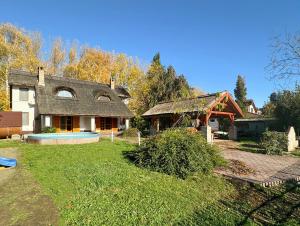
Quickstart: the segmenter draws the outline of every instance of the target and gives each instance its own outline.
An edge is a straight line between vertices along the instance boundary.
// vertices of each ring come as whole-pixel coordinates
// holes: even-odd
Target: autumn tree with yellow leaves
[[[99,48],[94,48],[86,46],[80,46],[73,41],[71,47],[67,48],[63,40],[59,38],[54,40],[51,49],[49,58],[44,62],[45,56],[42,56],[41,49],[42,40],[39,33],[29,32],[10,24],[0,24],[0,107],[3,111],[9,109],[7,78],[9,69],[18,69],[28,71],[32,73],[37,71],[38,66],[45,65],[46,73],[55,76],[63,76],[82,80],[86,80],[109,84],[111,76],[115,76],[116,84],[127,88],[131,96],[131,98],[128,106],[135,115],[140,115],[160,101],[174,100],[191,96],[188,84],[184,76],[177,76],[174,68],[170,66],[166,70],[160,62],[159,54],[156,54],[151,64],[147,67],[142,65],[137,58],[133,58],[121,53],[117,53],[105,51]]]
[[[1,110],[9,110],[9,104],[7,79],[8,73],[10,69],[18,69],[25,70],[30,72],[34,72],[41,63],[40,57],[41,43],[41,37],[39,33],[35,32],[29,32],[23,29],[15,27],[14,25],[6,23],[7,24],[0,24],[0,106]]]

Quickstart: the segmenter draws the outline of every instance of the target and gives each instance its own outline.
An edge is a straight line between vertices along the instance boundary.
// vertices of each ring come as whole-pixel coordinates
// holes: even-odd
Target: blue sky
[[[154,54],[159,51],[163,64],[174,66],[178,74],[184,74],[192,86],[198,87],[208,92],[227,90],[233,93],[237,74],[245,75],[248,91],[248,97],[254,99],[258,106],[262,106],[272,91],[277,89],[277,85],[267,79],[268,75],[264,69],[269,62],[271,38],[289,31],[290,33],[300,31],[300,1],[294,0],[256,0],[248,1],[234,0],[220,1],[209,0],[205,1],[163,0],[120,0],[100,1],[84,0],[63,1],[13,0],[7,1],[1,0],[1,7],[0,22],[9,22],[29,30],[42,32],[46,52],[52,39],[58,36],[67,41],[78,40],[80,44],[86,44],[100,47],[105,50],[125,53],[130,56],[138,57],[144,62],[150,62]]]

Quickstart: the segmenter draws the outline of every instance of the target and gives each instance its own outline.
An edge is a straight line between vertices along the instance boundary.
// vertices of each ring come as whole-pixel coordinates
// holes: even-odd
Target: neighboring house
[[[244,104],[246,108],[246,110],[248,113],[259,114],[261,113],[257,107],[256,106],[253,100],[251,99],[249,99],[245,101]]]
[[[275,118],[267,118],[257,115],[249,113],[245,115],[246,118],[235,119],[235,125],[237,129],[237,133],[238,137],[254,137],[259,138],[262,134],[264,132],[268,129],[272,130],[276,128],[277,123],[277,119]]]
[[[150,120],[151,124],[151,128],[150,129],[151,133],[156,132],[174,126],[179,123],[183,115],[187,115],[191,116],[193,123],[191,126],[198,128],[200,131],[201,126],[205,126],[209,125],[210,119],[214,119],[222,117],[229,118],[233,126],[235,118],[243,117],[242,111],[238,105],[227,91],[218,93],[210,94],[200,96],[196,98],[192,98],[183,100],[160,103],[153,107],[143,114],[143,117]]]
[[[11,71],[8,78],[8,82],[10,89],[10,106],[12,111],[22,111],[22,127],[23,133],[39,132],[46,127],[55,127],[58,132],[71,132],[90,131],[105,132],[118,131],[122,128],[129,126],[129,120],[133,115],[123,101],[131,97],[123,87],[115,87],[115,82],[113,78],[110,85],[55,76],[45,75],[43,69],[39,67],[38,74],[32,74],[22,71]]]

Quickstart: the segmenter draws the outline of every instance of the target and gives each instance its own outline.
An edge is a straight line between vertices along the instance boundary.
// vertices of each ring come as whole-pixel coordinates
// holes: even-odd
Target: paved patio
[[[238,150],[238,143],[233,141],[216,140],[216,144],[221,148],[224,158],[228,160],[237,160],[245,164],[245,165],[254,171],[244,174],[238,174],[233,172],[229,169],[223,168],[215,171],[225,176],[236,178],[263,185],[264,186],[270,186],[278,184],[288,180],[293,180],[300,181],[300,158],[287,156],[280,156],[260,154],[252,153]]]

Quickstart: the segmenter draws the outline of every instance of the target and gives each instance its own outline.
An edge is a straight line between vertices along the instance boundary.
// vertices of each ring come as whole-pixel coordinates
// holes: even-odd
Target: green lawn
[[[251,140],[244,139],[239,141],[239,150],[248,152],[257,153],[263,153],[263,150],[259,145],[258,141],[252,140]]]
[[[21,162],[26,171],[30,172],[46,193],[52,198],[60,213],[60,225],[69,225],[235,225],[239,223],[249,225],[263,222],[255,211],[257,207],[271,198],[281,192],[266,190],[266,195],[262,195],[260,199],[252,200],[252,196],[247,196],[248,190],[253,188],[249,186],[234,185],[217,176],[197,174],[185,180],[181,180],[174,177],[138,168],[123,156],[123,152],[133,149],[133,145],[119,141],[112,143],[108,140],[103,140],[95,144],[50,146],[34,145],[6,142],[0,142],[0,147],[14,146],[21,150],[22,158]],[[271,214],[269,222],[277,222]],[[274,216],[278,216],[278,212],[274,212]],[[253,194],[257,195],[255,188]],[[277,208],[281,214],[281,208]],[[267,214],[270,209],[266,208]],[[297,191],[300,195],[299,187]],[[289,197],[285,193],[284,197]],[[294,193],[290,196],[295,197]]]

